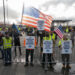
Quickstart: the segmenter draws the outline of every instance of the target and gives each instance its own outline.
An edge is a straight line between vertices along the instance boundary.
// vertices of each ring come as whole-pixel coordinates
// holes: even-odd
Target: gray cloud
[[[68,6],[73,5],[71,4],[75,3],[75,0],[49,0],[51,1],[47,1],[42,5],[40,6],[45,8],[45,10],[49,10],[48,9],[52,4],[55,5],[60,4],[58,3],[63,3],[67,5]],[[40,8],[40,7],[39,6],[39,8]]]
[[[8,18],[12,19],[16,19],[19,15],[20,14],[10,8],[9,6],[8,9]],[[0,7],[0,19],[3,19],[3,14],[4,16],[3,11],[3,7]],[[4,8],[6,8],[5,12],[6,14],[5,13],[7,19],[7,7]]]

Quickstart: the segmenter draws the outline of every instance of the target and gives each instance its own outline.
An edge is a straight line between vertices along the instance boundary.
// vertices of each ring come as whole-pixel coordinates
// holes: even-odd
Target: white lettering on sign
[[[70,40],[66,40],[68,41],[62,41],[62,52],[60,53],[65,54],[71,54],[72,52],[71,47],[72,49],[72,41]]]
[[[35,48],[34,44],[35,38],[34,36],[27,36],[26,39],[26,49],[34,49]]]
[[[44,40],[43,43],[43,53],[53,53],[53,48],[52,50],[53,44],[52,40]]]

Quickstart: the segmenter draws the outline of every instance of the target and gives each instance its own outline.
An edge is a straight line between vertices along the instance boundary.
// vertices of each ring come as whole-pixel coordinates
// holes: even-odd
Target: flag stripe
[[[61,39],[62,37],[63,39],[63,36],[59,29],[56,29],[55,31]]]
[[[38,27],[32,24],[24,23],[21,24],[29,26],[36,28]]]
[[[38,22],[36,21],[28,18],[24,18],[22,21],[28,20],[34,22]]]
[[[46,29],[46,28],[43,30],[50,32],[50,29]]]
[[[57,32],[60,37],[61,39],[62,37],[62,35],[59,29],[58,28]]]
[[[28,24],[27,23],[32,25],[37,26],[37,24],[29,23],[31,22],[25,22],[25,21],[22,23],[26,24],[24,23]]]
[[[47,15],[46,15],[38,10],[39,9],[33,8],[29,8],[29,11],[27,11],[28,9],[28,7],[26,11],[24,11],[22,22],[23,25],[26,25],[31,26],[37,28],[38,22],[40,20],[44,20],[44,30],[49,31],[50,31],[50,29],[52,21],[52,17]]]
[[[25,22],[34,23],[32,24],[36,24],[38,23],[30,20],[22,20]]]
[[[56,31],[56,32],[59,36],[61,39],[62,35],[59,30],[58,28]]]
[[[46,25],[43,26],[50,28],[50,26]]]
[[[50,21],[50,23],[46,21],[44,22],[49,25],[52,23]]]
[[[27,19],[25,18],[31,19],[35,21],[38,21],[39,19],[34,18],[30,16],[25,16],[24,14],[23,18]]]

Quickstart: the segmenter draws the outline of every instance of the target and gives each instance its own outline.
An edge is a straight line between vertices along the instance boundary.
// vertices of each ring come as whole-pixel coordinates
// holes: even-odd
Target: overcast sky
[[[74,22],[75,18],[75,0],[4,0],[5,2],[6,16],[6,20],[8,21],[9,20],[12,24],[13,22],[16,23],[16,21],[21,21],[22,11],[23,4],[24,2],[24,6],[32,6],[38,9],[44,13],[50,15],[55,19],[72,19]],[[0,21],[3,20],[3,0],[0,0]],[[8,14],[7,13],[7,7],[8,9]],[[8,20],[7,18],[7,14],[8,16]]]

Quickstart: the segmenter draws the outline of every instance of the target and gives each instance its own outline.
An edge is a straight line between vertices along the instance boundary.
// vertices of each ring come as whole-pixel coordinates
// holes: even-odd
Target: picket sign
[[[52,50],[53,46],[53,41],[51,40],[44,40],[43,43],[43,53],[53,53],[53,48]]]
[[[68,41],[62,41],[62,49],[61,53],[64,54],[71,54],[72,52],[72,48],[71,50],[72,46],[72,41],[70,40],[66,40]]]

